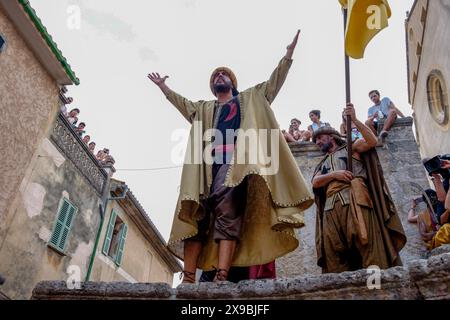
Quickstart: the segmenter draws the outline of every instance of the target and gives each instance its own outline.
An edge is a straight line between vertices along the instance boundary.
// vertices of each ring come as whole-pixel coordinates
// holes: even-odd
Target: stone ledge
[[[325,155],[317,146],[317,145],[312,142],[292,142],[288,144],[292,153],[295,157],[299,156],[303,154],[307,155],[309,157],[319,157]],[[398,118],[393,125],[391,134],[397,142],[401,140],[403,141],[401,135],[402,129],[412,127],[413,123],[413,117],[406,117],[404,118]],[[384,145],[384,143],[381,143],[377,146],[380,147]],[[388,141],[392,141],[392,137],[387,140]],[[384,124],[384,121],[379,122]],[[380,131],[382,126],[380,126]]]
[[[37,300],[103,300],[126,300],[130,299],[135,300],[149,299],[147,300],[168,299],[174,295],[174,290],[167,283],[138,283],[134,284],[126,282],[92,282],[82,283],[81,289],[68,289],[66,281],[44,281],[37,284],[32,295],[32,299]]]
[[[427,260],[416,260],[403,267],[398,267],[381,271],[381,289],[368,290],[367,283],[370,274],[365,270],[335,274],[328,274],[311,276],[307,275],[293,278],[284,278],[273,280],[242,281],[236,285],[228,282],[222,283],[207,283],[179,285],[175,290],[162,283],[141,283],[135,284],[119,282],[105,283],[99,283],[91,282],[82,284],[81,290],[69,290],[64,281],[54,281],[40,282],[33,291],[32,300],[69,300],[80,299],[103,300],[107,299],[122,300],[167,300],[224,299],[233,300],[260,299],[264,300],[277,299],[347,299],[370,300],[374,299],[393,300],[425,300],[450,299],[450,254],[448,247],[440,249],[445,253],[431,257]]]

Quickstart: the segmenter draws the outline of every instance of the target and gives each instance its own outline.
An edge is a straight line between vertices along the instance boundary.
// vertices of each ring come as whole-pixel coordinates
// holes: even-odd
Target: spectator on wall
[[[89,135],[85,135],[82,140],[83,140],[83,142],[87,145],[88,144],[90,140],[90,136]]]

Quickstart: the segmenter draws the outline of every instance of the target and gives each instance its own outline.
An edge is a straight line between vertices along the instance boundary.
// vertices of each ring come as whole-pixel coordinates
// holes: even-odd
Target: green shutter
[[[102,251],[105,255],[108,255],[109,250],[111,242],[112,236],[113,231],[116,220],[116,216],[117,216],[116,212],[113,209],[112,211],[108,225],[107,231],[106,232],[105,239]]]
[[[126,236],[127,236],[127,226],[124,222],[124,224],[121,231],[119,247],[118,253],[116,258],[115,263],[119,266],[121,265],[123,258],[123,254]]]
[[[59,245],[59,248],[64,251],[66,248],[67,241],[68,235],[70,231],[75,213],[76,212],[76,208],[74,206],[70,205],[68,215],[67,215],[65,223],[63,227],[63,230],[61,238]]]
[[[68,236],[72,225],[73,219],[75,215],[77,210],[67,199],[63,199],[63,202],[59,210],[57,218],[52,235],[50,240],[50,244],[51,244],[58,249],[64,251],[66,247]]]

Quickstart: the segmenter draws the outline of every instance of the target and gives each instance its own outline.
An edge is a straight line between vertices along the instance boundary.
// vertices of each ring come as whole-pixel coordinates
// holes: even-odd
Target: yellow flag
[[[388,26],[388,20],[391,16],[391,10],[387,0],[339,0],[340,4],[348,10],[348,15],[345,39],[345,47],[347,55],[353,58],[358,59],[363,58],[365,49],[368,44],[377,33]]]

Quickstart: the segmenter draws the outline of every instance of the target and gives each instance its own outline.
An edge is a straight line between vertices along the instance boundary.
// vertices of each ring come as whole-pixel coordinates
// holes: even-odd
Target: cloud
[[[158,61],[158,58],[155,52],[151,49],[147,47],[140,47],[138,52],[140,57],[143,61],[149,61],[149,60],[154,62]]]
[[[83,0],[73,0],[69,1],[69,5],[74,5],[79,7],[81,12],[81,16],[82,20],[86,22],[102,33],[110,35],[120,41],[131,42],[135,40],[137,36],[133,29],[133,26],[125,21],[110,13],[99,11],[88,7],[88,2]]]
[[[101,32],[109,34],[114,37],[120,41],[131,42],[136,39],[136,34],[133,30],[132,26],[119,18],[111,14],[107,13],[100,12],[92,9],[86,8],[82,8],[82,18],[85,20]]]
[[[199,0],[185,0],[184,3],[183,3],[186,8],[196,8],[198,6]]]

